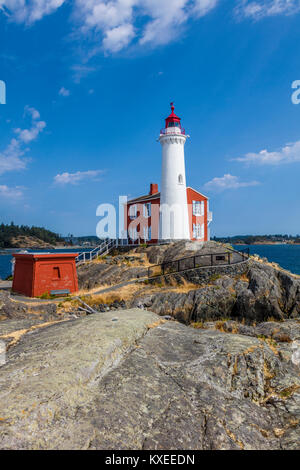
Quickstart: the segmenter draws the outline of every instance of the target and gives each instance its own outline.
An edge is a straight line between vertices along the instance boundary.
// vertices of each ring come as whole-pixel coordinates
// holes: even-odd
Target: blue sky
[[[5,81],[7,89],[6,105],[0,104],[0,207],[1,221],[45,226],[62,234],[95,234],[97,221],[96,208],[100,203],[117,203],[119,195],[137,196],[148,191],[150,182],[160,182],[161,149],[156,140],[169,110],[169,101],[175,101],[175,110],[191,137],[186,146],[187,184],[208,195],[213,213],[212,235],[283,233],[300,234],[300,105],[292,104],[292,83],[300,79],[300,55],[298,49],[300,38],[300,1],[292,0],[73,0],[0,0],[0,80]]]

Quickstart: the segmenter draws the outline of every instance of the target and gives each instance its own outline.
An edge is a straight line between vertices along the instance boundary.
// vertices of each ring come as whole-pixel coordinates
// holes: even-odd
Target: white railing
[[[128,239],[113,239],[107,240],[101,243],[101,244],[91,251],[83,252],[78,255],[75,260],[77,266],[90,262],[98,257],[103,256],[109,253],[112,249],[120,246],[124,246],[134,248],[138,247],[141,243],[141,239],[139,238],[135,241]],[[160,241],[156,244],[158,245],[168,244],[168,241]]]
[[[107,240],[102,243],[92,251],[84,252],[80,253],[76,259],[76,263],[77,265],[82,264],[84,264],[93,260],[108,253],[115,247],[117,246],[117,241],[115,240]]]
[[[208,223],[212,222],[213,218],[213,216],[212,212],[209,211],[207,217]]]

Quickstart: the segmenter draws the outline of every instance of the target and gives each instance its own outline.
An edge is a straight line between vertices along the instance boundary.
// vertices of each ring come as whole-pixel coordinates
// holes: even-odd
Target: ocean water
[[[250,254],[257,254],[261,257],[265,257],[271,262],[275,262],[285,269],[289,270],[293,273],[300,275],[300,245],[291,245],[280,244],[276,245],[242,245],[234,246],[234,248],[239,249],[250,248]]]
[[[0,253],[0,279],[5,279],[9,276],[11,275],[12,269],[12,264],[11,262],[13,257],[12,256],[13,253],[16,253],[21,250],[1,250]],[[86,248],[75,249],[71,248],[69,249],[43,250],[27,250],[28,252],[32,252],[37,253],[35,252],[44,253],[42,252],[62,253],[66,252],[71,253],[80,253],[84,251],[89,251],[93,249],[94,248],[90,248],[90,249],[86,247]]]
[[[262,257],[266,257],[269,261],[277,263],[285,269],[300,275],[300,245],[238,245],[233,248],[240,249],[249,248],[251,254],[257,254]],[[11,267],[12,253],[17,250],[3,250],[0,254],[0,279],[4,279],[11,274]],[[88,247],[83,249],[72,249],[50,250],[45,250],[43,251],[60,252],[76,252],[89,251]],[[38,251],[42,253],[42,250]]]

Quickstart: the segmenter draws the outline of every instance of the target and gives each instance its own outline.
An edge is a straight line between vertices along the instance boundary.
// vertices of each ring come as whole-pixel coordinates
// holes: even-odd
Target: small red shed
[[[22,294],[28,297],[38,297],[44,294],[55,294],[76,292],[78,289],[78,283],[75,259],[79,253],[31,253],[27,254],[14,254],[15,262],[12,291]]]

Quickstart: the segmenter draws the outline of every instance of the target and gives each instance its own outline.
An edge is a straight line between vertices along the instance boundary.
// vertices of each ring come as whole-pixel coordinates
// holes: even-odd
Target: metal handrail
[[[75,261],[76,261],[76,265],[82,262],[85,263],[89,261],[91,261],[95,258],[105,253],[108,253],[112,248],[116,246],[116,240],[107,240],[109,241],[102,242],[99,246],[92,250],[88,252],[84,252],[79,254]]]
[[[242,256],[242,261],[244,261],[250,257],[250,250],[251,249],[247,248],[243,250],[232,250],[225,252],[215,253],[211,253],[182,258],[169,261],[156,265],[152,266],[148,268],[148,277],[151,278],[162,276],[166,274],[173,274],[181,272],[199,267],[209,267],[218,266],[218,264],[214,263],[214,257],[220,256],[218,257],[224,256],[225,260],[228,256],[228,263],[225,265],[237,264],[237,262],[233,263],[231,261],[231,254],[236,253]],[[197,267],[196,258],[203,258],[209,256],[210,262]],[[180,269],[180,263],[187,260],[193,260],[192,266],[185,269]],[[168,265],[173,265],[177,268],[171,272],[167,273],[165,272]],[[155,268],[160,268],[161,272],[155,275],[151,275],[151,271],[157,269]]]

